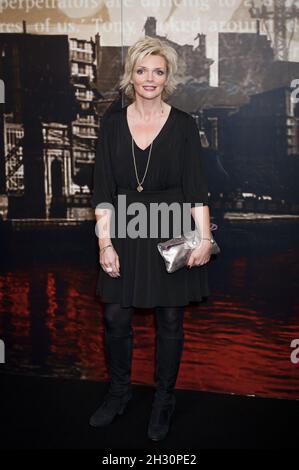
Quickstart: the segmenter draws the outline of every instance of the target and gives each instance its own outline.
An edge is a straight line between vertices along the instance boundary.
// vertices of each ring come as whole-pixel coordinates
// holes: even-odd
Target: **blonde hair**
[[[159,39],[148,36],[140,39],[128,49],[128,52],[125,61],[124,72],[121,78],[119,87],[129,99],[134,100],[135,96],[135,92],[133,84],[130,83],[132,72],[137,62],[141,60],[146,56],[151,55],[149,54],[162,56],[166,62],[167,78],[162,93],[162,100],[173,93],[177,86],[177,82],[175,78],[175,74],[177,70],[177,62],[178,58],[176,50],[165,42]]]

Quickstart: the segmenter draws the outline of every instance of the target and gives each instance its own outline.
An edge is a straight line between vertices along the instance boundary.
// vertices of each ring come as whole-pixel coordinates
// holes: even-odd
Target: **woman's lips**
[[[153,86],[143,86],[143,88],[147,91],[152,91],[157,87]]]

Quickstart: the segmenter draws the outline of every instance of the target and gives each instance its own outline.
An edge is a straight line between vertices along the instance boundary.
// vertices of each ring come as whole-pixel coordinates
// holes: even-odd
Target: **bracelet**
[[[110,244],[100,249],[100,253],[107,248],[111,246],[112,248],[112,245]]]

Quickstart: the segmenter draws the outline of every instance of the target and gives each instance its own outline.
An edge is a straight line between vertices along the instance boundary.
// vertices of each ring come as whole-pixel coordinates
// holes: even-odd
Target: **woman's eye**
[[[159,74],[157,75],[163,75],[164,73],[164,71],[160,70],[156,72]],[[139,74],[143,73],[143,70],[142,69],[138,69],[137,72],[137,74]]]

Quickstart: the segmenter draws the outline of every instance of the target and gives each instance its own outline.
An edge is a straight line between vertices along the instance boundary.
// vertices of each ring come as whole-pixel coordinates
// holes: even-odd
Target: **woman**
[[[153,440],[161,440],[167,435],[175,405],[174,390],[182,353],[184,340],[183,320],[184,306],[193,301],[199,301],[210,295],[205,264],[210,260],[211,238],[207,187],[202,166],[199,134],[195,121],[191,115],[165,102],[164,98],[171,94],[176,87],[174,76],[177,69],[177,53],[172,47],[158,39],[145,36],[129,48],[120,87],[132,102],[121,110],[111,112],[101,122],[95,166],[92,205],[96,209],[97,231],[99,238],[99,260],[101,267],[96,291],[104,303],[105,344],[108,360],[110,379],[110,388],[102,404],[90,419],[90,425],[101,426],[109,424],[117,414],[122,414],[132,395],[130,383],[133,337],[131,322],[135,308],[154,308],[157,326],[156,387],[148,429],[148,437]],[[191,229],[198,228],[203,238],[199,246],[194,249],[186,267],[180,269],[173,273],[167,273],[164,262],[157,248],[157,243],[182,234],[182,216],[174,229],[178,216],[171,218],[171,210],[154,224],[150,211],[152,204],[163,203],[169,205],[175,201],[183,211],[187,203]],[[129,205],[137,203],[144,208],[142,223],[138,225],[142,235],[133,235],[132,225],[135,214],[128,210]],[[130,235],[120,236],[118,230],[120,223],[117,214],[131,231]],[[159,229],[155,236],[144,235],[144,229],[148,222]],[[168,233],[162,233],[162,225],[166,220],[170,224]]]

